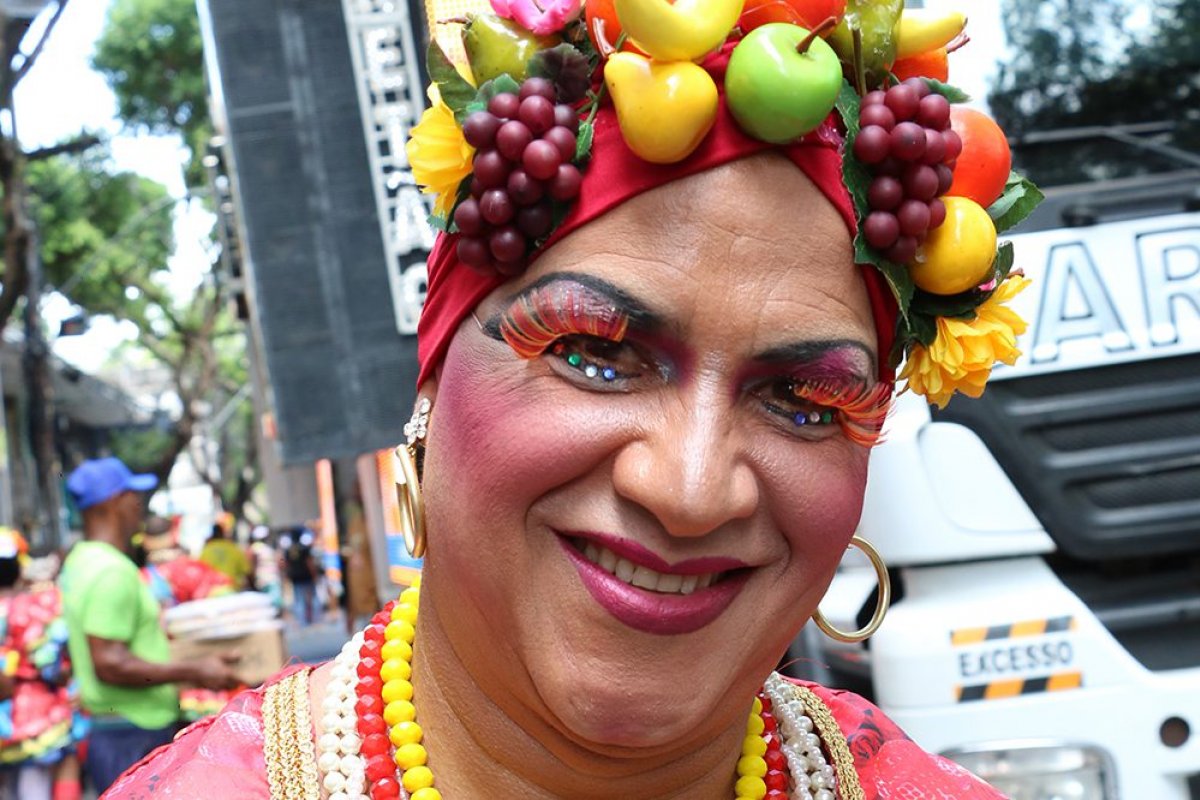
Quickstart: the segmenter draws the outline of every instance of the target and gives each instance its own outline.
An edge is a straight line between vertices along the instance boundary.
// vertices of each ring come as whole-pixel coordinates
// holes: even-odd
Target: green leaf
[[[1010,276],[1014,261],[1014,254],[1012,242],[1006,241],[1000,244],[997,250],[997,254],[993,266],[993,275],[997,283],[1001,282]]]
[[[528,61],[528,75],[542,77],[553,82],[557,90],[559,102],[573,105],[585,96],[590,86],[593,67],[587,56],[571,44],[564,43],[548,49],[539,51]]]
[[[491,99],[497,95],[506,93],[519,94],[520,86],[509,74],[502,74],[496,78],[485,82],[477,91],[473,90],[473,100],[467,107],[467,114],[486,109]]]
[[[953,295],[938,295],[918,290],[915,294],[911,308],[914,316],[945,317],[969,319],[975,317],[975,309],[992,293],[989,291],[972,290]]]
[[[431,39],[426,56],[428,69],[432,80],[437,85],[442,100],[454,114],[456,120],[461,125],[470,112],[469,107],[476,96],[476,89],[460,75],[435,39]]]
[[[594,135],[594,124],[585,122],[580,124],[577,136],[577,143],[575,157],[575,162],[582,164],[586,163],[590,158]]]
[[[1002,194],[987,210],[996,227],[998,233],[1003,233],[1023,221],[1044,200],[1044,195],[1032,182],[1015,172],[1011,172]]]
[[[911,338],[921,345],[927,347],[932,345],[937,335],[936,318],[921,314],[913,314],[909,320],[909,331]]]
[[[924,78],[925,83],[927,84],[932,92],[942,95],[951,103],[962,103],[970,101],[971,97],[958,87],[930,78]]]

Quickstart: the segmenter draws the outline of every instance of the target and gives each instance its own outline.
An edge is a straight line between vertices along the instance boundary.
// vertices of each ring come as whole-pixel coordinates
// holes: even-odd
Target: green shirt
[[[175,686],[167,684],[142,688],[101,683],[96,676],[87,636],[126,642],[133,656],[149,662],[165,663],[170,660],[169,643],[159,621],[159,607],[131,559],[107,543],[84,541],[74,546],[64,563],[59,581],[62,593],[64,612],[69,634],[68,647],[83,707],[94,715],[119,716],[144,729],[164,728],[179,719],[178,693]]]

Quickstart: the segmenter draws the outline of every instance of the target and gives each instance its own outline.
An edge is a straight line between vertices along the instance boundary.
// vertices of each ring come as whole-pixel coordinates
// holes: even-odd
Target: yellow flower
[[[1022,291],[1031,281],[1023,276],[1015,276],[1004,281],[987,301],[977,307],[975,319],[937,318],[937,339],[928,347],[917,345],[908,356],[899,378],[907,380],[907,388],[926,397],[928,401],[944,408],[956,390],[974,398],[981,395],[995,362],[1013,365],[1022,352],[1016,348],[1016,338],[1026,330],[1026,322],[1017,314],[1003,305]]]
[[[446,218],[453,207],[460,183],[471,174],[474,149],[466,141],[453,113],[441,100],[435,86],[431,86],[429,94],[431,105],[424,112],[418,125],[412,129],[405,149],[415,180],[423,192],[437,195],[433,213]]]

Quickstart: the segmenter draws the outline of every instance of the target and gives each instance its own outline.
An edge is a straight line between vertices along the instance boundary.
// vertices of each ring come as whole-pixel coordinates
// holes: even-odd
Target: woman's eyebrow
[[[593,275],[573,272],[555,272],[543,276],[505,299],[505,309],[540,290],[552,289],[562,283],[563,288],[574,287],[591,303],[605,303],[627,318],[629,327],[642,332],[655,332],[665,327],[665,318],[625,290]],[[481,325],[485,333],[493,338],[500,338],[500,321],[505,310],[500,310]]]
[[[856,339],[836,339],[797,342],[772,348],[755,356],[753,362],[764,365],[789,365],[814,367],[840,373],[853,372],[865,379],[877,371],[876,356],[866,344]]]

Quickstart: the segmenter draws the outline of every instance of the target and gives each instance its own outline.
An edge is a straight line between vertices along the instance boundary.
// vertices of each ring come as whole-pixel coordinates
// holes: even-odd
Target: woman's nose
[[[644,508],[657,518],[669,535],[681,537],[704,536],[731,521],[753,516],[759,501],[758,484],[751,466],[740,451],[727,403],[709,402],[682,404],[663,410],[660,417],[644,428],[642,434],[623,448],[615,460],[613,482],[618,494]]]

